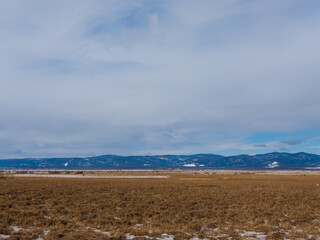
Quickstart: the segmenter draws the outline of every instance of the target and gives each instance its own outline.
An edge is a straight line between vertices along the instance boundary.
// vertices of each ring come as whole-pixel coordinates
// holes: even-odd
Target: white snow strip
[[[279,163],[275,161],[270,164],[268,164],[268,168],[272,168],[279,167]]]
[[[187,167],[196,167],[196,164],[194,163],[190,163],[192,164],[185,164],[182,166]]]
[[[6,235],[0,234],[0,238],[6,239],[10,237],[10,235]]]
[[[123,178],[126,179],[132,179],[139,178],[143,179],[158,178],[167,178],[170,176],[152,176],[154,175],[146,176],[92,176],[84,175],[86,176],[80,175],[76,175],[58,174],[60,175],[50,174],[47,175],[43,174],[14,174],[11,176],[16,177],[22,177],[41,178],[95,178],[99,179],[103,178],[112,179],[114,178],[119,179]]]

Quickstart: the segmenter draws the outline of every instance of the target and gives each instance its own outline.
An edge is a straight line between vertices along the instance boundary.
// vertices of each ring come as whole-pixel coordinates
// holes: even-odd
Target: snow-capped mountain
[[[180,155],[166,155],[144,156],[129,156],[107,155],[94,157],[78,158],[45,158],[33,159],[29,158],[23,159],[6,159],[0,160],[0,168],[8,168],[25,169],[29,168],[36,169],[191,169],[210,168],[233,169],[289,169],[316,168],[320,168],[320,155],[304,153],[285,153],[273,152],[273,153],[250,155],[225,156],[212,154]]]

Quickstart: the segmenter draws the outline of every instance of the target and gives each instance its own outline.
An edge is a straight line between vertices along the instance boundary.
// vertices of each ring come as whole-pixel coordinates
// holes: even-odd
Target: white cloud
[[[243,2],[233,1],[163,1],[159,2],[141,1],[53,1],[13,1],[1,2],[0,13],[0,33],[2,40],[0,46],[0,109],[1,113],[0,128],[0,156],[11,156],[15,153],[26,156],[95,154],[112,153],[120,154],[212,151],[237,147],[248,150],[255,149],[254,145],[233,146],[229,144],[235,136],[243,142],[245,137],[256,132],[277,132],[296,131],[319,127],[320,101],[318,90],[320,86],[318,64],[320,56],[319,5],[302,1],[271,1],[263,2],[247,1]],[[276,148],[270,141],[269,148]],[[10,149],[7,154],[2,149]]]

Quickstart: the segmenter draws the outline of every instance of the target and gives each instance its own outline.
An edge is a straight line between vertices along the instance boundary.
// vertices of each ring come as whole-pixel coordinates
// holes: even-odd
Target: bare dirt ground
[[[320,175],[312,173],[271,174],[238,172],[218,174],[214,173],[184,173],[162,172],[144,174],[136,173],[104,174],[105,178],[92,174],[91,178],[78,174],[82,178],[66,177],[46,177],[51,174],[33,174],[46,176],[40,177],[31,176],[27,177],[4,175],[0,178],[0,239],[154,239],[158,240],[189,239],[320,239]]]

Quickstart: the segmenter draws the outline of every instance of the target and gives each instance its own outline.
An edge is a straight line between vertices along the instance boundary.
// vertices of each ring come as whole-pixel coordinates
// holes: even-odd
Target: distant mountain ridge
[[[271,153],[252,155],[245,155],[225,156],[213,154],[176,155],[133,156],[105,155],[101,156],[89,157],[63,158],[36,158],[14,159],[6,159],[0,160],[0,168],[13,169],[25,169],[29,168],[36,169],[200,169],[205,168],[228,169],[291,169],[314,168],[320,168],[320,155],[301,152],[299,153],[273,152]]]

